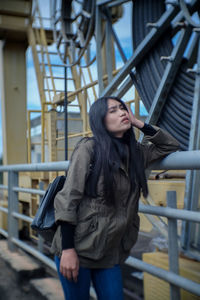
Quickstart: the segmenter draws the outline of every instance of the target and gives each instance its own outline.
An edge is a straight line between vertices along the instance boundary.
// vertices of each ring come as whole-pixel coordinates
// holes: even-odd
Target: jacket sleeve
[[[90,168],[91,154],[91,150],[88,146],[89,141],[85,141],[83,140],[75,150],[73,154],[72,160],[70,164],[65,183],[63,188],[56,196],[54,201],[55,215],[55,221],[64,221],[76,225],[77,221],[77,216],[76,214],[77,208],[84,194],[85,188],[85,183],[89,174]]]
[[[179,150],[180,146],[177,140],[164,130],[156,126],[152,126],[156,131],[156,132],[153,136],[147,135],[146,134],[142,144],[138,143],[139,148],[142,152],[144,161],[144,167],[146,168],[153,162],[159,159],[164,157],[169,154],[178,150]]]

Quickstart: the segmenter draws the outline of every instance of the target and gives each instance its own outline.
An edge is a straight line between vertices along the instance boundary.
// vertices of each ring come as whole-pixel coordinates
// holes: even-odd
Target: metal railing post
[[[44,238],[43,240],[42,236],[39,235],[38,238],[38,251],[42,253],[43,253],[44,243]],[[39,184],[39,188],[40,190],[44,190],[44,182],[40,181]],[[40,204],[43,196],[43,195],[40,195]]]
[[[177,225],[177,221],[176,219],[168,218],[168,248],[169,266],[169,270],[173,272],[178,275],[179,273],[179,255],[178,242]],[[176,191],[167,191],[167,206],[173,208],[177,208],[176,199]],[[170,283],[170,300],[180,300],[180,288]]]
[[[18,192],[13,191],[13,187],[17,187],[18,185],[18,172],[14,171],[9,171],[8,174],[8,248],[12,251],[16,250],[16,247],[12,241],[12,238],[17,238],[18,240],[18,230],[19,232],[18,223],[18,219],[13,216],[13,212],[18,212]]]

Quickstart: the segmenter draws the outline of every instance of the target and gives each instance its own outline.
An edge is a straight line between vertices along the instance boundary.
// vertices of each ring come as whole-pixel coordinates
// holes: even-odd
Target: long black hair
[[[131,184],[131,191],[133,191],[137,180],[145,198],[148,193],[147,183],[144,170],[142,155],[138,148],[133,129],[131,128],[127,130],[122,138],[115,138],[106,128],[105,123],[105,119],[108,109],[108,100],[111,99],[115,100],[121,103],[126,111],[127,108],[124,102],[120,99],[116,97],[111,96],[109,97],[103,97],[94,102],[90,109],[89,116],[90,127],[93,133],[94,145],[94,154],[92,166],[92,171],[89,178],[89,183],[87,186],[87,193],[93,196],[97,196],[97,183],[101,172],[103,172],[104,184],[104,193],[105,199],[108,204],[115,204],[114,193],[115,185],[114,174],[122,161],[126,162],[128,158],[129,170],[128,168]],[[129,154],[127,149],[128,144]]]

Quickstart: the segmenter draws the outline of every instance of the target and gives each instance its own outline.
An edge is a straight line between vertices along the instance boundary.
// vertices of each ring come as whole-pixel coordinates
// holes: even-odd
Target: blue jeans
[[[90,298],[89,292],[90,288],[90,284],[92,280],[92,282],[96,292],[98,300],[123,300],[123,292],[121,271],[120,266],[116,264],[113,268],[103,269],[91,269],[80,267],[79,272],[78,279],[77,283],[70,281],[61,274],[59,270],[60,266],[60,259],[55,255],[55,261],[58,273],[63,289],[65,297],[65,300],[89,300]]]

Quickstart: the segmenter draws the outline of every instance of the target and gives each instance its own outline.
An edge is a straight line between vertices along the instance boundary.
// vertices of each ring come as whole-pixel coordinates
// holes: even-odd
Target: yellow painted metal
[[[30,116],[31,112],[29,111],[28,110],[27,121],[27,125],[28,135],[27,142],[28,150],[27,148],[28,154],[28,163],[31,163],[31,121]]]
[[[46,102],[46,97],[44,91],[43,77],[41,72],[40,67],[39,60],[36,47],[36,38],[32,27],[30,25],[28,29],[28,34],[29,44],[31,47],[34,64],[35,69],[36,73],[37,84],[38,86],[40,98],[41,103]]]
[[[0,29],[16,31],[21,31],[25,32],[27,29],[29,23],[29,19],[24,17],[14,16],[12,16],[0,15]]]
[[[89,67],[87,67],[87,70],[89,78],[91,83],[93,83],[92,73],[91,72]],[[94,85],[92,87],[93,94],[95,101],[97,98],[97,96],[96,91]],[[85,85],[86,87],[86,84]]]
[[[89,131],[82,132],[73,134],[69,134],[68,137],[69,138],[77,137],[82,136],[87,136],[92,134],[92,133],[89,129]],[[62,140],[64,140],[64,136],[60,136],[62,137],[57,137],[56,139],[57,141]]]
[[[41,110],[28,110],[27,121],[27,129],[28,135],[27,139],[28,153],[28,163],[29,163],[33,162],[31,160],[31,146],[32,144],[36,144],[36,143],[32,143],[31,140],[31,113],[41,113]],[[37,143],[38,144],[42,145],[41,144],[41,143]]]
[[[46,104],[42,103],[41,119],[41,161],[44,162],[45,162],[45,105]]]
[[[38,14],[39,18],[40,28],[40,34],[41,40],[40,45],[44,47],[41,47],[42,52],[44,48],[43,56],[45,55],[47,59],[48,67],[51,79],[51,83],[54,94],[55,96],[56,92],[55,84],[54,82],[52,69],[49,54],[48,55],[47,41],[45,31],[44,29],[42,20],[38,4],[38,0],[36,0],[36,10]],[[46,84],[48,84],[48,80],[46,80]],[[51,95],[49,95],[49,99],[51,99]],[[43,69],[45,69],[44,67],[43,65]]]
[[[2,110],[3,145],[3,160],[4,164],[19,163],[27,163],[27,149],[26,130],[27,126],[26,119],[26,61],[25,56],[27,44],[27,30],[30,23],[30,17],[32,5],[32,0],[28,1],[11,0],[9,1],[0,0],[0,39],[3,41],[0,41],[0,80],[1,88]]]
[[[169,283],[145,272],[144,273],[144,300],[170,300],[170,292]],[[200,284],[200,262],[194,261],[194,260],[182,257],[179,257],[179,269],[180,275],[186,278],[194,281]],[[156,252],[152,253],[143,253],[143,261],[158,267],[168,270],[168,254],[160,252]],[[185,290],[181,289],[181,300],[199,300],[199,296],[192,294]]]
[[[1,42],[0,59],[0,76],[2,107],[2,117],[3,139],[3,160],[4,164],[27,163],[27,145],[26,130],[27,126],[26,115],[26,62],[25,57],[26,47],[23,43],[11,42],[7,41],[6,43]]]
[[[181,209],[185,208],[184,207],[184,196],[185,184],[185,180],[183,179],[171,179],[167,180],[149,180],[148,182],[149,188],[149,192],[152,198],[154,205],[165,206],[166,206],[166,192],[175,190],[177,195],[177,207]]]
[[[51,161],[55,161],[57,160],[56,149],[56,116],[57,112],[54,110],[52,110],[47,113],[46,114],[47,120],[48,134],[47,138],[48,142],[48,146],[49,160]]]
[[[32,1],[14,0],[1,0],[0,3],[0,13],[8,15],[23,16],[27,16],[29,17],[31,12],[32,2]]]
[[[88,89],[98,85],[98,80],[95,80],[88,84],[75,90],[74,92],[69,92],[68,94],[68,98],[70,102],[71,97],[77,96],[80,93],[85,89]],[[59,100],[63,102],[64,100],[64,93],[61,93]],[[119,69],[118,69],[113,71],[113,75],[115,75],[121,70]],[[107,74],[103,76],[103,80],[105,80],[105,82],[108,78],[108,75]],[[57,100],[57,96],[59,95],[56,95],[55,99]],[[54,103],[54,100],[53,101]]]
[[[88,99],[87,91],[85,88],[84,91],[82,102],[83,101],[82,105],[82,109],[83,125],[83,132],[87,131],[88,129],[88,121],[87,106],[87,97]],[[85,135],[86,134],[82,135],[85,136]]]

